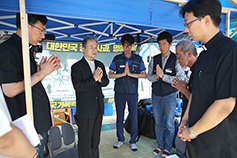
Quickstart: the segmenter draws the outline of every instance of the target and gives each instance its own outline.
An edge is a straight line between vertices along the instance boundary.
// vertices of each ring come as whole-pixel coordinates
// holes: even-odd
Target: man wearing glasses
[[[13,34],[11,38],[4,42],[0,46],[0,64],[1,82],[3,91],[12,119],[12,121],[26,114],[25,92],[24,85],[23,63],[21,39],[21,34],[20,15],[19,12],[16,16],[16,22],[17,30],[15,34]],[[61,67],[59,58],[54,54],[47,61],[47,57],[43,57],[40,63],[39,67],[39,71],[37,71],[37,67],[33,57],[33,53],[30,53],[31,80],[33,107],[34,123],[37,133],[41,135],[44,139],[41,139],[41,145],[39,145],[40,157],[43,158],[44,156],[44,142],[46,138],[48,129],[52,126],[50,111],[50,105],[48,97],[43,86],[41,82],[45,77],[54,71],[60,69]],[[46,16],[38,15],[28,14],[28,24],[29,44],[34,46],[38,43],[45,38],[45,33],[47,20]]]
[[[184,18],[185,23],[185,32],[194,40],[203,42],[203,47],[204,49],[199,56],[195,64],[195,70],[193,74],[193,90],[188,104],[190,108],[186,110],[180,125],[178,133],[182,140],[187,141],[188,152],[190,157],[195,158],[208,158],[210,157],[221,158],[225,157],[232,158],[236,157],[237,153],[237,144],[236,140],[237,136],[237,109],[236,110],[237,85],[236,81],[237,75],[237,43],[229,38],[224,36],[219,29],[219,25],[221,21],[221,3],[217,0],[191,0],[181,8],[180,13]]]
[[[122,35],[121,41],[124,51],[122,54],[115,56],[109,68],[109,78],[115,78],[115,88],[114,86],[115,96],[114,95],[115,100],[116,112],[117,116],[116,125],[118,141],[113,147],[113,148],[117,149],[123,144],[125,139],[124,136],[123,124],[124,120],[124,112],[126,103],[127,101],[130,118],[131,124],[131,138],[129,142],[131,145],[131,151],[135,151],[139,150],[136,144],[136,140],[138,133],[137,107],[138,99],[138,78],[146,78],[146,69],[143,61],[141,57],[132,51],[135,40],[133,36],[129,34]]]

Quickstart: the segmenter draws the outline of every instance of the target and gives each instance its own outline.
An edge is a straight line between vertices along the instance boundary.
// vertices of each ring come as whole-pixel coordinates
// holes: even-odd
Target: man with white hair
[[[181,40],[176,46],[176,54],[177,60],[183,68],[188,67],[189,67],[191,72],[193,72],[195,68],[195,63],[198,57],[197,50],[195,45],[192,41],[188,40]],[[190,97],[192,90],[192,86],[193,76],[191,73],[188,83],[188,85],[186,81],[181,81],[177,78],[174,78],[172,81],[172,86],[184,94],[183,98],[182,114],[181,117],[182,118],[187,107],[187,104]]]

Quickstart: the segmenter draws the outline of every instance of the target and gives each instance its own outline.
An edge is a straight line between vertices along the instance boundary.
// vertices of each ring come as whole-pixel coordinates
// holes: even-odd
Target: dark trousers
[[[189,158],[202,158],[200,157],[197,155],[196,156],[195,149],[189,142],[186,142],[187,150]]]
[[[43,139],[41,141],[40,139],[40,144],[37,146],[39,150],[39,156],[40,158],[44,158],[44,151],[45,141],[47,137],[47,132],[46,132],[42,134],[41,135]]]
[[[79,158],[99,158],[99,149],[100,137],[102,121],[102,114],[99,107],[98,107],[97,111],[94,117],[95,118],[87,119],[83,119],[77,118],[75,115],[75,119],[78,126],[78,154]]]
[[[117,118],[116,123],[117,133],[118,141],[122,141],[123,142],[125,140],[124,135],[124,129],[123,131],[124,124],[123,126],[124,118],[124,112],[126,103],[127,101],[129,114],[130,115],[131,127],[131,138],[129,142],[130,144],[135,143],[136,143],[136,139],[138,134],[138,119],[137,121],[138,116],[137,112],[138,94],[123,94],[115,93],[115,102]]]

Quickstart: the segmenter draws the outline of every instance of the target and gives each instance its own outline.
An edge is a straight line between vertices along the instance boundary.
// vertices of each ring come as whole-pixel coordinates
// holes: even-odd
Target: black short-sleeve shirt
[[[191,74],[187,85],[187,89],[192,93],[193,78],[193,73],[195,69],[195,62],[191,68],[190,67]],[[184,94],[182,96],[183,103],[182,110],[181,118],[182,118],[186,110],[189,99],[188,100]]]
[[[4,42],[0,46],[0,66],[1,82],[2,84],[9,83],[13,83],[22,81],[24,79],[23,68],[22,45],[21,39],[17,34],[13,34],[11,38]],[[33,107],[34,123],[37,133],[41,134],[48,131],[52,124],[51,120],[49,100],[46,93],[44,88],[41,82],[39,82],[32,87],[32,97]],[[4,95],[13,121],[14,120],[26,114],[25,92],[19,94],[12,98],[10,98]],[[31,75],[37,72],[37,67],[32,53],[30,53],[30,57]]]
[[[195,66],[193,86],[192,100],[189,113],[189,123],[190,127],[194,125],[203,115],[209,107],[215,100],[226,99],[230,97],[237,98],[237,43],[231,39],[224,36],[220,31],[208,42],[204,45],[207,49],[200,54],[196,62]],[[235,107],[232,113],[218,125],[212,129],[206,132],[199,135],[198,138],[191,141],[191,145],[195,147],[196,154],[200,157],[207,158],[211,157],[216,158],[223,158],[225,157],[232,158],[236,157],[237,153],[237,111]]]

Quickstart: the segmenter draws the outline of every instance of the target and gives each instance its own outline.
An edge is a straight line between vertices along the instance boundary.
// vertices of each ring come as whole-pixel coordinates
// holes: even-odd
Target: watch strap
[[[194,139],[198,137],[197,136],[191,132],[190,128],[188,128],[188,130],[190,138]]]

